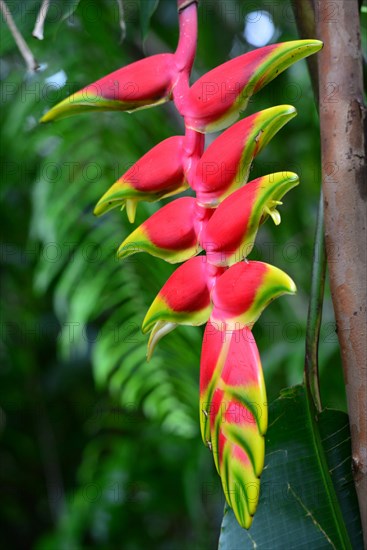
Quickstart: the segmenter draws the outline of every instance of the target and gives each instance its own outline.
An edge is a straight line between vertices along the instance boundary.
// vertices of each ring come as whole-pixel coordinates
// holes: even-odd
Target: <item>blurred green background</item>
[[[140,548],[209,550],[216,548],[224,501],[209,451],[202,444],[199,431],[198,380],[202,328],[179,328],[162,340],[151,363],[145,363],[146,340],[139,328],[148,306],[174,268],[143,254],[118,263],[114,252],[131,229],[124,212],[113,211],[98,220],[92,214],[93,206],[109,186],[135,161],[163,138],[183,132],[182,122],[171,104],[129,115],[122,113],[90,113],[41,127],[37,121],[46,110],[76,90],[127,63],[158,52],[174,50],[178,32],[175,0],[161,0],[152,18],[146,38],[142,39],[140,1],[116,0],[51,2],[43,41],[36,41],[31,34],[41,2],[6,2],[42,69],[30,76],[3,20],[1,50],[2,148],[1,152],[2,288],[0,399],[1,531],[1,548],[69,549],[90,548],[135,550]],[[256,159],[250,178],[281,170],[297,171],[302,183],[286,197],[281,211],[283,223],[277,228],[268,221],[261,229],[251,258],[271,262],[291,275],[299,289],[296,297],[283,297],[268,308],[254,330],[263,362],[269,400],[276,398],[280,389],[302,381],[305,330],[312,265],[312,250],[320,183],[318,120],[305,61],[292,67],[251,100],[246,114],[281,103],[293,104],[299,113]],[[293,13],[287,1],[201,1],[199,11],[199,41],[193,79],[226,60],[261,45],[298,38]],[[327,287],[320,343],[321,387],[325,406],[345,409],[344,389],[330,296]],[[139,205],[136,225],[158,208],[158,204]],[[121,4],[124,8],[125,40],[121,40]],[[156,2],[142,1],[145,11]]]

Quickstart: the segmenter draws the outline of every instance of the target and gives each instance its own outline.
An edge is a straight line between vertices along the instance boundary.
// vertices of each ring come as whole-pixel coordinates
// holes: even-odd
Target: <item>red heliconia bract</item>
[[[298,40],[278,44],[274,44],[249,52],[224,63],[204,75],[190,88],[190,92],[186,102],[180,111],[184,118],[187,126],[200,132],[208,132],[217,131],[225,128],[237,120],[241,111],[245,109],[251,96],[262,88],[293,63],[318,51],[322,44],[317,40]]]
[[[252,250],[260,223],[269,215],[273,218],[277,225],[280,223],[280,215],[276,208],[281,204],[280,200],[286,192],[298,184],[298,176],[291,172],[283,172],[260,177],[234,192],[221,203],[209,220],[201,237],[201,247],[207,251],[209,262],[219,266],[231,265],[248,256]]]
[[[135,110],[162,103],[170,100],[174,82],[175,69],[174,54],[159,54],[138,61],[130,65],[117,70],[76,92],[66,99],[58,104],[41,118],[42,122],[63,118],[86,111],[105,110],[120,110],[130,112]]]
[[[198,253],[200,249],[198,236],[196,232],[195,221],[195,213],[197,209],[197,205],[196,200],[192,197],[182,197],[171,202],[160,209],[130,234],[120,246],[118,252],[118,257],[123,258],[135,253],[143,251],[163,259],[171,263],[175,263],[186,260]]]
[[[208,320],[212,307],[210,296],[210,289],[208,285],[208,270],[211,266],[206,261],[205,256],[198,256],[183,263],[170,277],[160,291],[150,307],[143,322],[142,328],[144,332],[152,331],[148,346],[148,357],[150,357],[159,339],[180,324],[197,326],[203,324]]]
[[[150,307],[143,322],[143,332],[151,332],[148,347],[148,360],[160,338],[181,324],[198,325],[207,323],[204,334],[200,368],[200,425],[204,443],[211,449],[227,501],[241,526],[249,528],[259,500],[259,479],[263,468],[265,452],[264,438],[267,428],[267,400],[260,358],[251,329],[265,307],[279,295],[296,292],[295,283],[282,271],[266,263],[243,260],[252,250],[259,226],[270,216],[276,224],[280,223],[279,205],[283,196],[299,182],[296,174],[285,172],[263,176],[247,183],[251,163],[271,139],[296,113],[293,106],[283,105],[263,110],[238,122],[224,132],[204,151],[204,133],[223,129],[236,121],[251,96],[293,63],[319,50],[323,44],[316,40],[303,40],[269,45],[237,57],[206,73],[190,87],[189,81],[197,44],[197,0],[178,0],[179,40],[175,54],[158,54],[123,67],[87,86],[52,108],[41,120],[45,122],[90,110],[123,110],[128,112],[172,100],[185,123],[185,135],[168,138],[149,151],[128,170],[102,197],[95,208],[95,214],[100,215],[115,207],[126,208],[129,220],[133,223],[137,204],[141,200],[151,202],[181,192],[190,186],[196,195],[177,199],[160,209],[126,237],[118,252],[120,259],[138,252],[146,252],[172,263],[185,261],[167,280]]]
[[[130,221],[134,222],[136,203],[143,200],[150,202],[158,200],[163,197],[179,193],[188,187],[182,165],[182,154],[184,142],[184,136],[173,136],[161,142],[149,151],[142,157],[121,176],[101,198],[95,208],[94,213],[100,215],[118,206],[122,207],[126,205],[127,209],[133,212],[129,215]]]
[[[254,159],[262,150],[275,134],[292,118],[297,114],[293,106],[281,105],[256,113],[236,123],[221,134],[206,150],[197,164],[195,176],[191,186],[195,191],[197,199],[200,203],[209,207],[215,207],[225,198],[246,183],[251,165]]]

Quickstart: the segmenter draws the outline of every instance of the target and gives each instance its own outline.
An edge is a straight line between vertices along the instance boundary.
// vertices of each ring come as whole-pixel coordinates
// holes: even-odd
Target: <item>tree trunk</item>
[[[322,161],[322,179],[324,200],[326,249],[329,269],[331,290],[345,379],[352,441],[352,455],[354,476],[360,507],[365,544],[367,544],[367,369],[366,276],[366,163],[365,148],[362,62],[358,0],[350,0],[342,2],[326,2],[315,0],[315,12],[318,38],[324,42],[324,49],[318,54],[319,76],[319,108],[321,131]]]

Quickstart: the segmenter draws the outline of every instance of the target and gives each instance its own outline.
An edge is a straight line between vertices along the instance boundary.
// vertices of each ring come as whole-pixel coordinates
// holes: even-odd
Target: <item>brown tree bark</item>
[[[366,548],[367,542],[367,346],[366,297],[367,280],[366,271],[366,165],[364,124],[366,111],[363,102],[363,83],[358,0],[349,0],[330,2],[315,0],[315,10],[317,37],[324,42],[324,48],[318,55],[319,77],[319,108],[321,132],[322,162],[322,181],[324,198],[326,247],[332,297],[341,352],[346,388],[352,443],[352,456],[354,477],[359,503]]]

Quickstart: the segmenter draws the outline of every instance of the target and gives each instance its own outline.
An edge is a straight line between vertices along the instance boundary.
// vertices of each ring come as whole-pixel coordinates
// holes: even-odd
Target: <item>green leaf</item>
[[[363,547],[358,505],[352,478],[349,424],[347,415],[341,411],[325,410],[317,416],[311,413],[304,386],[297,386],[286,390],[269,406],[269,428],[266,439],[266,454],[259,506],[250,530],[246,531],[239,526],[231,509],[226,506],[219,543],[219,550],[228,550],[252,548],[265,549],[299,549],[314,548],[357,549]]]
[[[150,20],[152,16],[157,8],[159,0],[140,0],[140,21],[141,31],[143,42],[148,34],[150,24]]]

